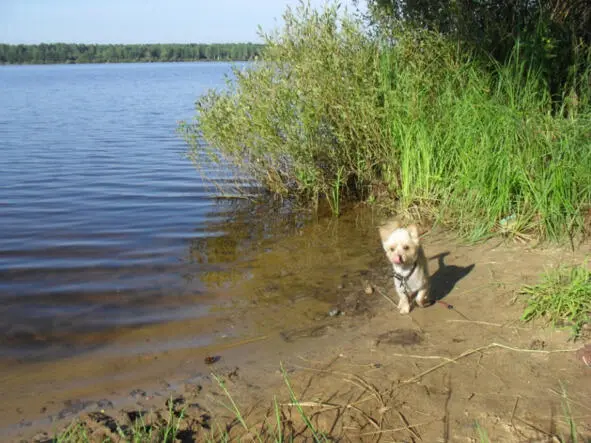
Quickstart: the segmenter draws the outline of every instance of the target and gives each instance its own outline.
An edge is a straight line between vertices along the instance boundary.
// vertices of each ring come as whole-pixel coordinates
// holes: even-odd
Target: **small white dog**
[[[426,257],[420,242],[418,229],[416,225],[411,225],[405,228],[401,227],[397,221],[391,221],[380,227],[379,231],[384,249],[389,260],[392,264],[394,272],[394,284],[399,297],[398,307],[401,314],[409,314],[414,300],[421,307],[429,305],[429,276]]]

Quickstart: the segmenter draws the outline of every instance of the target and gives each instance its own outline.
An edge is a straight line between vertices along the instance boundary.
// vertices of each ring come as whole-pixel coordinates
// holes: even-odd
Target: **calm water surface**
[[[220,191],[205,182],[185,155],[187,148],[175,131],[179,120],[193,117],[195,99],[208,88],[221,87],[232,66],[222,63],[186,63],[178,64],[138,64],[0,67],[0,337],[0,355],[21,358],[55,357],[79,350],[76,346],[86,335],[109,331],[122,326],[128,327],[206,315],[206,309],[194,299],[207,290],[203,276],[233,267],[240,258],[236,251],[236,241],[226,234],[227,221],[238,218],[233,202],[216,198]],[[229,173],[205,162],[200,165],[206,175],[222,181]],[[242,223],[249,224],[257,215],[247,209]],[[229,248],[222,247],[228,240],[234,245]]]

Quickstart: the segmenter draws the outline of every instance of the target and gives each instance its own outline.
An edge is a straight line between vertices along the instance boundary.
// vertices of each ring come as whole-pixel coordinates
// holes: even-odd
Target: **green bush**
[[[267,37],[263,60],[242,71],[235,70],[235,79],[224,92],[211,91],[197,102],[199,126],[194,128],[193,136],[201,132],[210,145],[220,149],[210,152],[246,168],[248,173],[276,193],[283,195],[293,193],[316,200],[321,196],[328,196],[336,209],[342,191],[363,193],[364,187],[375,178],[375,170],[388,150],[388,140],[385,130],[384,109],[380,99],[379,53],[377,44],[360,31],[362,23],[349,17],[339,20],[336,6],[330,7],[320,12],[302,6],[295,11],[289,10],[284,15],[285,25],[281,32]]]
[[[312,200],[327,199],[336,214],[342,198],[366,199],[385,196],[402,208],[418,205],[475,240],[496,233],[540,236],[555,239],[578,232],[584,227],[583,212],[591,200],[591,117],[587,95],[564,91],[565,102],[558,112],[541,74],[527,67],[518,44],[508,62],[501,65],[482,60],[437,33],[402,28],[394,34],[369,33],[359,19],[339,12],[334,5],[319,11],[303,5],[284,14],[284,27],[268,37],[261,60],[236,73],[225,91],[211,91],[197,102],[197,120],[183,129],[196,155],[206,148],[216,160],[236,164],[274,193]],[[589,83],[589,70],[578,73],[578,86]],[[209,149],[198,144],[202,137],[208,142]]]
[[[591,301],[591,271],[587,261],[581,265],[570,268],[564,266],[549,271],[543,275],[542,283],[523,286],[520,293],[527,296],[527,305],[521,318],[524,321],[529,321],[540,317],[545,318],[555,324],[564,322],[572,327],[574,338],[578,337],[584,325],[590,323]]]
[[[515,50],[513,58],[506,65],[499,65],[491,72],[469,54],[457,52],[453,46],[438,35],[404,35],[388,55],[388,64],[382,69],[384,76],[389,75],[387,107],[391,132],[392,158],[399,162],[399,196],[405,206],[415,203],[429,204],[435,207],[440,217],[475,239],[497,232],[507,232],[507,226],[501,223],[509,218],[513,220],[511,226],[516,232],[531,231],[542,237],[557,238],[583,227],[582,209],[591,201],[591,163],[590,116],[587,106],[585,114],[567,119],[552,112],[552,103],[546,87],[535,73],[526,69],[519,57],[519,46]]]

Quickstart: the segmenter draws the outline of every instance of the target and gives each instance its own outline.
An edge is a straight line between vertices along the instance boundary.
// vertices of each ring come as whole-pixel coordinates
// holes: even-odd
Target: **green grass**
[[[564,416],[568,426],[570,439],[563,437],[561,441],[567,441],[572,443],[576,443],[579,441],[578,437],[577,426],[572,414],[568,397],[567,393],[564,387],[562,387],[562,398],[563,396],[562,404],[562,408]]]
[[[242,434],[247,435],[246,441],[271,442],[279,443],[296,441],[296,437],[304,439],[306,435],[304,430],[315,443],[322,443],[328,441],[327,437],[315,428],[310,418],[306,413],[300,403],[292,387],[285,370],[281,364],[281,372],[290,397],[290,403],[296,410],[306,429],[298,432],[284,425],[285,417],[281,407],[275,397],[273,404],[273,419],[274,423],[271,425],[266,423],[262,426],[255,427],[248,424],[240,409],[227,389],[223,379],[214,375],[214,379],[228,400],[230,404],[222,403],[223,407],[228,410],[239,424],[243,430]],[[209,443],[213,443],[229,441],[239,441],[244,437],[240,436],[230,435],[232,431],[218,427],[217,431],[212,433],[207,440]]]
[[[564,323],[571,325],[575,338],[579,335],[584,324],[591,322],[591,271],[587,262],[581,265],[573,267],[562,267],[546,272],[542,278],[542,282],[536,285],[526,285],[519,292],[527,297],[525,309],[521,320],[528,321],[542,317],[556,325]]]
[[[573,122],[551,113],[551,101],[535,72],[527,71],[516,47],[514,58],[505,65],[498,65],[490,72],[468,54],[459,53],[435,35],[418,38],[405,37],[389,57],[393,59],[383,73],[397,73],[390,83],[389,116],[393,137],[392,144],[399,148],[400,200],[405,207],[415,204],[434,207],[439,218],[474,240],[496,234],[520,234],[557,239],[583,227],[582,211],[591,199],[591,179],[586,171],[591,165],[591,145],[586,135],[591,129],[587,120]],[[514,217],[513,232],[501,225],[506,217]]]
[[[296,408],[300,417],[305,424],[308,430],[316,443],[319,443],[328,441],[327,437],[321,433],[316,430],[310,419],[302,407],[290,383],[284,368],[281,364],[281,371],[283,375],[284,381],[288,389],[291,401],[291,404],[295,405]]]
[[[138,418],[129,426],[118,424],[114,432],[117,436],[113,439],[107,436],[100,439],[91,433],[89,429],[82,423],[78,421],[74,421],[63,431],[57,434],[53,440],[56,443],[93,443],[99,441],[104,443],[117,442],[142,443],[171,443],[175,442],[185,416],[185,408],[176,411],[171,397],[168,403],[167,417],[158,417],[154,420],[145,421],[143,415]]]
[[[285,13],[283,27],[267,37],[262,60],[235,74],[225,91],[211,91],[198,100],[196,120],[180,127],[196,158],[205,149],[215,161],[233,163],[274,193],[316,204],[324,198],[336,215],[341,211],[340,200],[349,199],[377,202],[391,212],[417,207],[473,240],[499,235],[560,240],[583,233],[586,213],[591,205],[591,109],[589,103],[591,62],[586,71],[577,71],[576,87],[562,91],[563,102],[555,103],[541,74],[530,66],[519,43],[507,63],[494,63],[434,33],[409,29],[396,31],[395,35],[368,34],[360,20],[339,12],[334,5],[316,11],[305,5]],[[581,50],[581,57],[591,59],[591,51]],[[203,137],[211,147],[203,147]]]
[[[275,398],[273,403],[272,420],[268,424],[265,419],[264,425],[253,426],[248,423],[246,418],[228,390],[223,379],[212,373],[213,378],[229,403],[220,402],[221,406],[231,413],[232,423],[213,423],[208,435],[201,434],[199,430],[195,436],[196,441],[205,441],[209,443],[215,443],[235,441],[249,441],[282,443],[287,442],[293,442],[306,437],[317,443],[322,443],[328,441],[327,436],[315,429],[311,420],[302,407],[293,389],[285,371],[281,365],[281,369],[290,399],[290,407],[295,408],[303,424],[304,429],[296,429],[292,421],[286,417],[283,409]],[[184,429],[185,409],[178,411],[175,407],[171,398],[168,403],[167,417],[144,420],[142,415],[129,426],[117,425],[115,432],[118,438],[112,439],[108,437],[98,440],[83,423],[76,421],[72,422],[68,427],[54,438],[55,443],[89,443],[98,441],[105,443],[116,441],[135,443],[145,442],[156,443],[170,443],[177,440],[180,430]],[[240,431],[234,428],[234,424],[239,425]],[[284,424],[289,421],[289,426]]]
[[[136,443],[149,442],[174,443],[184,418],[185,412],[184,408],[178,412],[174,410],[172,398],[170,397],[166,420],[155,425],[150,425],[145,422],[142,416],[135,420],[131,428],[126,433],[122,429],[118,429],[120,437],[125,441]]]
[[[91,442],[91,441],[86,428],[76,421],[74,421],[63,431],[57,434],[53,441],[56,443],[87,443]]]
[[[571,410],[570,401],[566,389],[561,382],[562,403],[561,401],[564,422],[567,426],[568,430],[568,435],[561,435],[559,441],[562,442],[574,443],[585,442],[590,443],[591,439],[587,438],[581,439],[577,424],[574,418]]]
[[[215,381],[228,402],[220,404],[230,412],[230,417],[224,417],[222,422],[213,422],[208,435],[203,428],[185,437],[209,443],[238,442],[242,441],[251,442],[280,443],[302,441],[312,441],[322,443],[335,440],[315,427],[312,417],[306,413],[290,382],[286,372],[281,364],[281,370],[290,401],[282,406],[274,396],[272,407],[261,423],[260,416],[255,418],[245,416],[227,388],[223,378],[212,374]],[[193,429],[194,423],[189,427],[185,426],[191,418],[185,414],[185,409],[178,410],[170,399],[166,418],[158,416],[155,420],[144,421],[143,417],[138,418],[131,426],[117,425],[116,433],[118,437],[101,439],[94,435],[79,421],[74,421],[61,433],[57,435],[53,441],[57,443],[132,442],[168,443],[178,441],[181,429]],[[572,413],[570,401],[565,388],[561,383],[562,403],[561,429],[565,430],[559,441],[576,443],[580,441],[577,423]],[[473,426],[479,442],[486,443],[491,441],[487,431],[477,420]],[[293,408],[301,420],[301,425],[296,425],[291,414]],[[337,436],[336,441],[348,436],[344,434]],[[349,437],[354,439],[359,437],[354,433]],[[251,420],[259,420],[252,424]]]
[[[490,443],[490,440],[487,433],[486,429],[482,428],[478,422],[476,422],[474,426],[475,426],[476,433],[477,432],[480,443]]]

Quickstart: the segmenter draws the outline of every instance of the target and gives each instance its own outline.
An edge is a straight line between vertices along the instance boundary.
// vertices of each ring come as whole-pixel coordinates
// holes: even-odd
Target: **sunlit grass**
[[[523,287],[520,292],[527,297],[525,310],[522,316],[522,320],[527,321],[542,317],[555,324],[564,323],[571,326],[575,337],[579,335],[584,324],[591,322],[591,272],[588,263],[573,267],[562,267],[548,271],[544,275],[541,283],[534,285],[528,285]]]
[[[212,157],[240,166],[245,172],[275,193],[315,203],[325,198],[336,215],[340,212],[342,198],[377,202],[395,212],[417,206],[473,240],[495,235],[511,236],[526,241],[535,237],[559,240],[576,235],[583,230],[591,196],[591,113],[584,95],[558,111],[540,74],[527,66],[518,44],[506,64],[493,64],[435,34],[414,30],[399,31],[394,37],[367,35],[358,19],[339,14],[331,5],[319,12],[303,6],[285,13],[283,28],[268,37],[262,61],[238,72],[226,91],[212,91],[198,101],[198,121],[182,128],[196,155],[207,149]],[[590,69],[580,73],[580,85],[589,79]],[[212,148],[199,143],[203,136]]]

